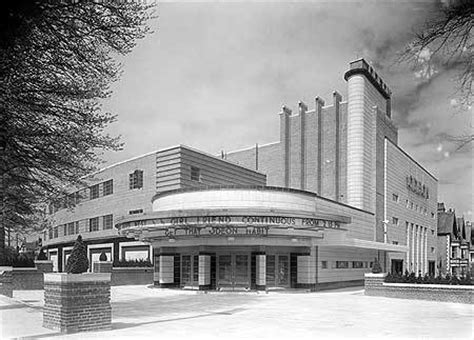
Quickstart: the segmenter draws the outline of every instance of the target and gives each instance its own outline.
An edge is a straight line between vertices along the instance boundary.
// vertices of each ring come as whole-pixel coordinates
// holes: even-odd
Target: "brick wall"
[[[69,333],[74,332],[110,329],[111,325],[110,282],[110,274],[45,274],[45,291],[44,296],[45,302],[43,312],[43,327]]]
[[[12,272],[12,282],[13,290],[42,290],[44,286],[44,281],[43,272],[38,271],[37,268],[14,268]]]
[[[435,301],[451,302],[473,304],[474,286],[454,286],[446,285],[424,284],[385,283],[383,281],[386,274],[366,274],[365,279],[365,295],[372,296],[379,296],[392,298],[413,299],[417,299]]]

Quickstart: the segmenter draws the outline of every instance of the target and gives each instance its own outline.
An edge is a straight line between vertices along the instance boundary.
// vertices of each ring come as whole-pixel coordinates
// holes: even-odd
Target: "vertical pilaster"
[[[306,150],[305,135],[306,125],[305,118],[306,120],[307,105],[300,101],[298,104],[299,108],[300,122],[300,189],[305,190],[306,176],[306,162],[305,158]]]
[[[335,119],[335,174],[334,178],[335,182],[335,191],[334,193],[336,201],[340,201],[340,186],[339,188],[340,180],[340,140],[341,142],[340,133],[340,103],[342,99],[341,95],[337,91],[333,91],[333,100]]]
[[[406,270],[410,271],[411,270],[410,265],[411,258],[410,255],[411,248],[410,239],[410,227],[408,222],[406,222],[406,243],[407,247],[406,258]]]
[[[291,110],[284,105],[280,114],[280,140],[282,147],[283,160],[284,182],[284,187],[289,187],[290,169],[290,120]]]
[[[161,287],[167,287],[174,286],[174,255],[165,255],[161,254],[159,257],[159,283]]]
[[[266,255],[264,254],[260,254],[256,255],[256,289],[259,290],[265,290],[266,288]]]
[[[198,278],[199,290],[206,290],[210,289],[211,280],[210,273],[211,272],[210,267],[211,259],[210,255],[199,255],[198,260]]]
[[[322,108],[324,105],[324,101],[321,97],[316,97],[315,102],[315,109],[316,113],[318,130],[317,133],[317,144],[318,142],[317,149],[317,193],[321,195],[322,189],[322,146],[323,148],[322,141]]]

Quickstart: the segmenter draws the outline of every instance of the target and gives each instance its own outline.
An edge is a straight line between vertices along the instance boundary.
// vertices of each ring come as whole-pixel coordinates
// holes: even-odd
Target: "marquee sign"
[[[155,237],[168,237],[173,238],[177,236],[192,236],[196,237],[207,236],[219,237],[220,236],[269,236],[269,231],[273,228],[286,229],[291,228],[305,230],[334,229],[340,229],[340,222],[313,218],[306,218],[283,216],[250,216],[246,215],[240,216],[211,216],[172,217],[164,218],[155,218],[144,220],[126,222],[122,224],[120,229],[126,233],[136,233],[140,234],[144,231],[152,232]]]

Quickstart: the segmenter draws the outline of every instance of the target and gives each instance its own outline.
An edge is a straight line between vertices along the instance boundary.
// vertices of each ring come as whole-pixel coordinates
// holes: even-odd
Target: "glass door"
[[[278,255],[278,266],[277,281],[277,285],[280,286],[288,286],[289,284],[289,256],[287,255]]]
[[[181,255],[181,284],[183,287],[188,286],[198,286],[198,262],[199,260],[197,255]]]
[[[221,286],[232,286],[233,284],[233,277],[232,260],[232,256],[230,255],[219,255],[218,258],[218,285]]]
[[[266,285],[272,287],[276,285],[275,276],[276,267],[275,264],[276,262],[275,255],[266,255]]]
[[[249,287],[249,256],[247,255],[235,255],[234,259],[235,263],[234,268],[234,286],[245,287]]]

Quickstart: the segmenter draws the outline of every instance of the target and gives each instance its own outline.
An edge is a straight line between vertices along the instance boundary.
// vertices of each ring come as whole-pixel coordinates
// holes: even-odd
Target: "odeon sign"
[[[197,216],[177,217],[157,218],[135,221],[121,223],[120,229],[125,233],[133,233],[152,232],[155,237],[168,237],[172,238],[181,236],[188,237],[197,237],[206,236],[210,237],[247,236],[251,237],[260,236],[267,236],[272,229],[286,229],[317,231],[323,229],[340,229],[340,222],[314,218],[307,218],[283,216],[254,216],[244,215],[234,216]]]

